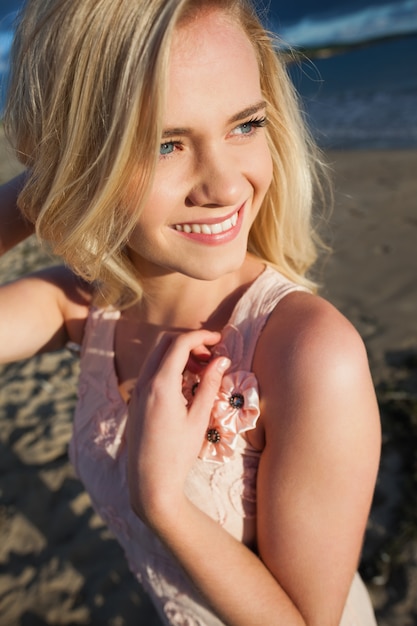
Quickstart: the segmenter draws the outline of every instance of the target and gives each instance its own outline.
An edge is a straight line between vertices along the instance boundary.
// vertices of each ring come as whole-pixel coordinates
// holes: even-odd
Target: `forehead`
[[[232,54],[236,52],[254,56],[254,50],[243,28],[234,16],[219,9],[212,8],[198,13],[184,24],[178,26],[174,34],[171,53],[172,60],[179,59],[191,62],[197,56],[228,50]]]
[[[207,106],[211,101],[222,99],[226,107],[228,98],[232,107],[234,100],[249,98],[249,103],[261,95],[259,69],[254,49],[245,32],[232,16],[218,10],[210,10],[198,15],[184,25],[178,27],[173,37],[168,74],[168,108],[176,101],[188,102],[199,98],[204,100],[199,106]]]

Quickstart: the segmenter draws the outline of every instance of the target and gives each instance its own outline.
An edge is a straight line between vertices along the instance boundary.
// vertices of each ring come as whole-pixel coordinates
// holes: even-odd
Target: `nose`
[[[244,176],[238,163],[233,157],[233,155],[226,152],[222,153],[218,150],[205,151],[205,155],[196,160],[194,176],[192,178],[192,185],[186,199],[187,206],[201,206],[215,208],[221,206],[233,206],[242,201],[244,181]]]

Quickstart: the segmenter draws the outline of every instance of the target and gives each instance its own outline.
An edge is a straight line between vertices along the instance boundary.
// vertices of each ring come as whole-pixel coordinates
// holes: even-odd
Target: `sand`
[[[361,571],[368,585],[380,626],[410,626],[417,623],[417,324],[416,320],[417,300],[417,151],[351,151],[328,153],[336,186],[335,209],[330,222],[334,252],[324,268],[322,293],[344,312],[364,338],[380,403],[384,437],[381,469],[363,552]],[[76,395],[78,359],[66,350],[0,368],[0,626],[88,625],[99,626],[152,626],[159,623],[148,600],[127,569],[121,550],[91,507],[88,498],[75,476],[66,454],[71,428],[71,417]],[[53,261],[31,239],[0,260],[0,283]],[[0,183],[19,170],[0,137]]]

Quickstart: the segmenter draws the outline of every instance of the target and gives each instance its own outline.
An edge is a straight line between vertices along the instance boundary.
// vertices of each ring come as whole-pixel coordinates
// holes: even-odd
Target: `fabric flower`
[[[164,612],[172,626],[203,626],[202,622],[198,619],[197,619],[192,615],[184,608],[184,604],[187,602],[187,598],[181,602],[181,601],[177,604],[176,600],[170,600],[166,602],[163,608]],[[179,599],[181,599],[180,593],[178,595]]]
[[[116,406],[109,401],[108,405],[104,405],[95,411],[91,420],[91,434],[88,439],[90,449],[92,454],[97,458],[101,458],[103,454],[108,455],[113,459],[116,459],[121,449],[122,444],[124,440],[127,418],[127,413],[123,404]]]
[[[236,446],[237,434],[230,430],[223,429],[222,427],[213,420],[209,424],[203,444],[200,451],[199,458],[205,460],[221,463],[232,457]]]
[[[193,399],[197,389],[200,382],[200,376],[187,370],[183,371],[182,393],[186,401],[188,407],[191,406]]]
[[[224,375],[218,395],[212,410],[212,415],[219,424],[225,429],[231,430],[236,433],[241,433],[254,428],[260,413],[259,406],[259,400],[257,380],[255,376],[252,372],[242,371],[238,371]]]
[[[199,455],[201,459],[222,463],[233,455],[238,435],[254,428],[260,413],[259,406],[259,400],[257,380],[253,373],[245,371],[238,371],[225,375],[212,409],[209,425],[206,432],[206,436]]]

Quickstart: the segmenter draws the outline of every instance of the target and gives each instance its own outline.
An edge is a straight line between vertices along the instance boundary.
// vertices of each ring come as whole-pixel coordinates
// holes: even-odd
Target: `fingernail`
[[[231,360],[229,358],[225,357],[221,357],[217,362],[217,368],[219,372],[223,373],[228,369],[231,364]]]

